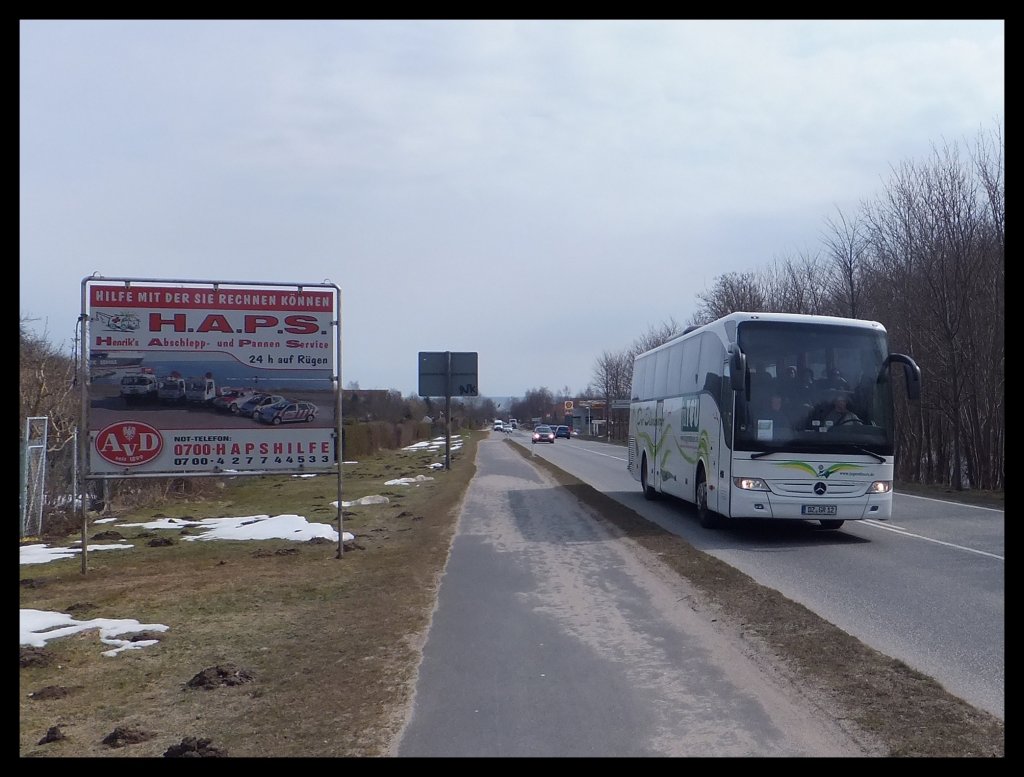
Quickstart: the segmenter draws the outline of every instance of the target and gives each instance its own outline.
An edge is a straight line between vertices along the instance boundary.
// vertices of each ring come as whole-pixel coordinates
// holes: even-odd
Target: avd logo
[[[111,463],[123,466],[136,466],[154,460],[160,453],[163,446],[163,439],[158,430],[145,423],[137,421],[124,421],[109,425],[99,432],[95,441],[96,448],[101,457]]]

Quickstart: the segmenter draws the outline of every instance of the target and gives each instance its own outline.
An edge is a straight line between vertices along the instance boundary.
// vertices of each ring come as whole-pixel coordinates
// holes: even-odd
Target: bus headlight
[[[762,491],[769,491],[767,484],[762,479],[754,478],[737,477],[733,479],[734,481],[734,485],[741,490]]]
[[[892,481],[875,481],[869,486],[868,491],[869,494],[884,494],[892,491]]]

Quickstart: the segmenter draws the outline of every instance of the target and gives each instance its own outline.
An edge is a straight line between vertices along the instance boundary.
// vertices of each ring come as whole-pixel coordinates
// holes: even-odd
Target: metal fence
[[[62,445],[53,445],[48,417],[29,417],[26,422],[21,448],[21,461],[19,497],[20,501],[20,538],[43,536],[47,530],[65,527],[78,508],[79,496],[77,462],[78,429],[73,429],[70,440]]]
[[[20,488],[21,504],[20,537],[39,536],[42,532],[43,508],[45,500],[46,466],[48,417],[28,417],[26,423],[22,449],[21,483]]]

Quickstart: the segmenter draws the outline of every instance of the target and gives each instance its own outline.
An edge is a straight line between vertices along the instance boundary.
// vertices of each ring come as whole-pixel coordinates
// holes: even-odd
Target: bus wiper
[[[886,459],[882,456],[861,446],[851,445],[850,447],[853,451],[867,455],[875,459],[880,463],[885,463]]]
[[[885,458],[874,452],[860,446],[851,445],[847,447],[855,452],[870,456],[875,459],[880,463],[885,463]],[[783,453],[786,451],[772,450],[756,452],[750,455],[751,460],[762,458],[762,457],[778,453]]]

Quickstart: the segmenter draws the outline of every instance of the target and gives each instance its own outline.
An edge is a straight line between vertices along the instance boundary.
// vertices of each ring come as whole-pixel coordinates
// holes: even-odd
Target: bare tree
[[[634,340],[629,352],[633,356],[658,346],[682,333],[683,327],[672,318],[656,326],[650,325],[646,331]]]
[[[697,293],[698,306],[697,311],[690,321],[692,325],[708,323],[726,315],[739,311],[762,312],[767,310],[766,294],[762,277],[752,272],[740,273],[732,272],[716,277],[711,288],[706,291]]]
[[[857,216],[847,218],[838,208],[836,219],[826,218],[826,230],[823,240],[833,270],[828,287],[829,295],[843,306],[835,311],[850,318],[861,318],[862,277],[864,273],[866,242],[861,221]]]
[[[594,365],[593,379],[604,398],[608,425],[607,433],[610,438],[623,437],[627,426],[617,414],[613,413],[613,402],[617,399],[624,399],[630,396],[634,353],[632,348],[617,352],[604,351]],[[662,333],[676,329],[676,325],[672,322],[663,326]],[[653,335],[653,330],[647,334]]]
[[[968,460],[972,482],[983,488],[1000,488],[1004,486],[1005,424],[1004,394],[1005,390],[1005,195],[1002,134],[998,124],[988,133],[979,133],[972,156],[975,171],[983,193],[983,264],[979,271],[978,302],[970,312],[970,339],[968,350],[978,362],[977,367],[968,377],[965,424],[970,442]]]
[[[897,478],[920,482],[934,482],[936,462],[933,447],[929,442],[931,431],[931,417],[937,410],[931,403],[932,392],[925,348],[924,322],[927,296],[919,280],[917,250],[920,234],[917,228],[918,170],[912,162],[905,162],[892,169],[888,185],[876,199],[862,208],[870,250],[871,305],[887,329],[891,349],[911,354],[918,362],[924,373],[921,402],[912,407],[896,395],[896,447],[900,454],[896,459]]]
[[[801,253],[791,258],[779,257],[758,274],[758,285],[763,292],[764,311],[795,313],[820,314],[828,311],[832,308],[828,292],[831,274],[817,255]]]
[[[520,420],[539,418],[545,422],[553,420],[552,415],[555,404],[555,398],[546,387],[529,389],[522,399],[514,401],[511,406],[511,412],[513,416]]]
[[[883,196],[864,212],[871,280],[861,285],[869,309],[887,325],[893,345],[916,356],[924,377],[921,405],[913,411],[898,401],[901,456],[897,458],[903,477],[964,487],[964,474],[972,487],[991,487],[1002,483],[1004,347],[1002,180],[1000,142],[997,138],[988,144],[978,143],[973,169],[962,161],[957,143],[934,149],[926,164],[904,163],[896,169]]]
[[[633,355],[630,350],[615,352],[604,351],[595,363],[592,377],[597,387],[597,392],[606,398],[624,398],[628,396],[630,388]]]
[[[985,203],[989,210],[993,236],[1002,252],[1005,226],[1005,185],[1004,181],[1005,171],[1003,157],[1003,142],[1001,128],[997,123],[990,133],[979,132],[974,152],[972,156],[977,174],[987,198]]]

